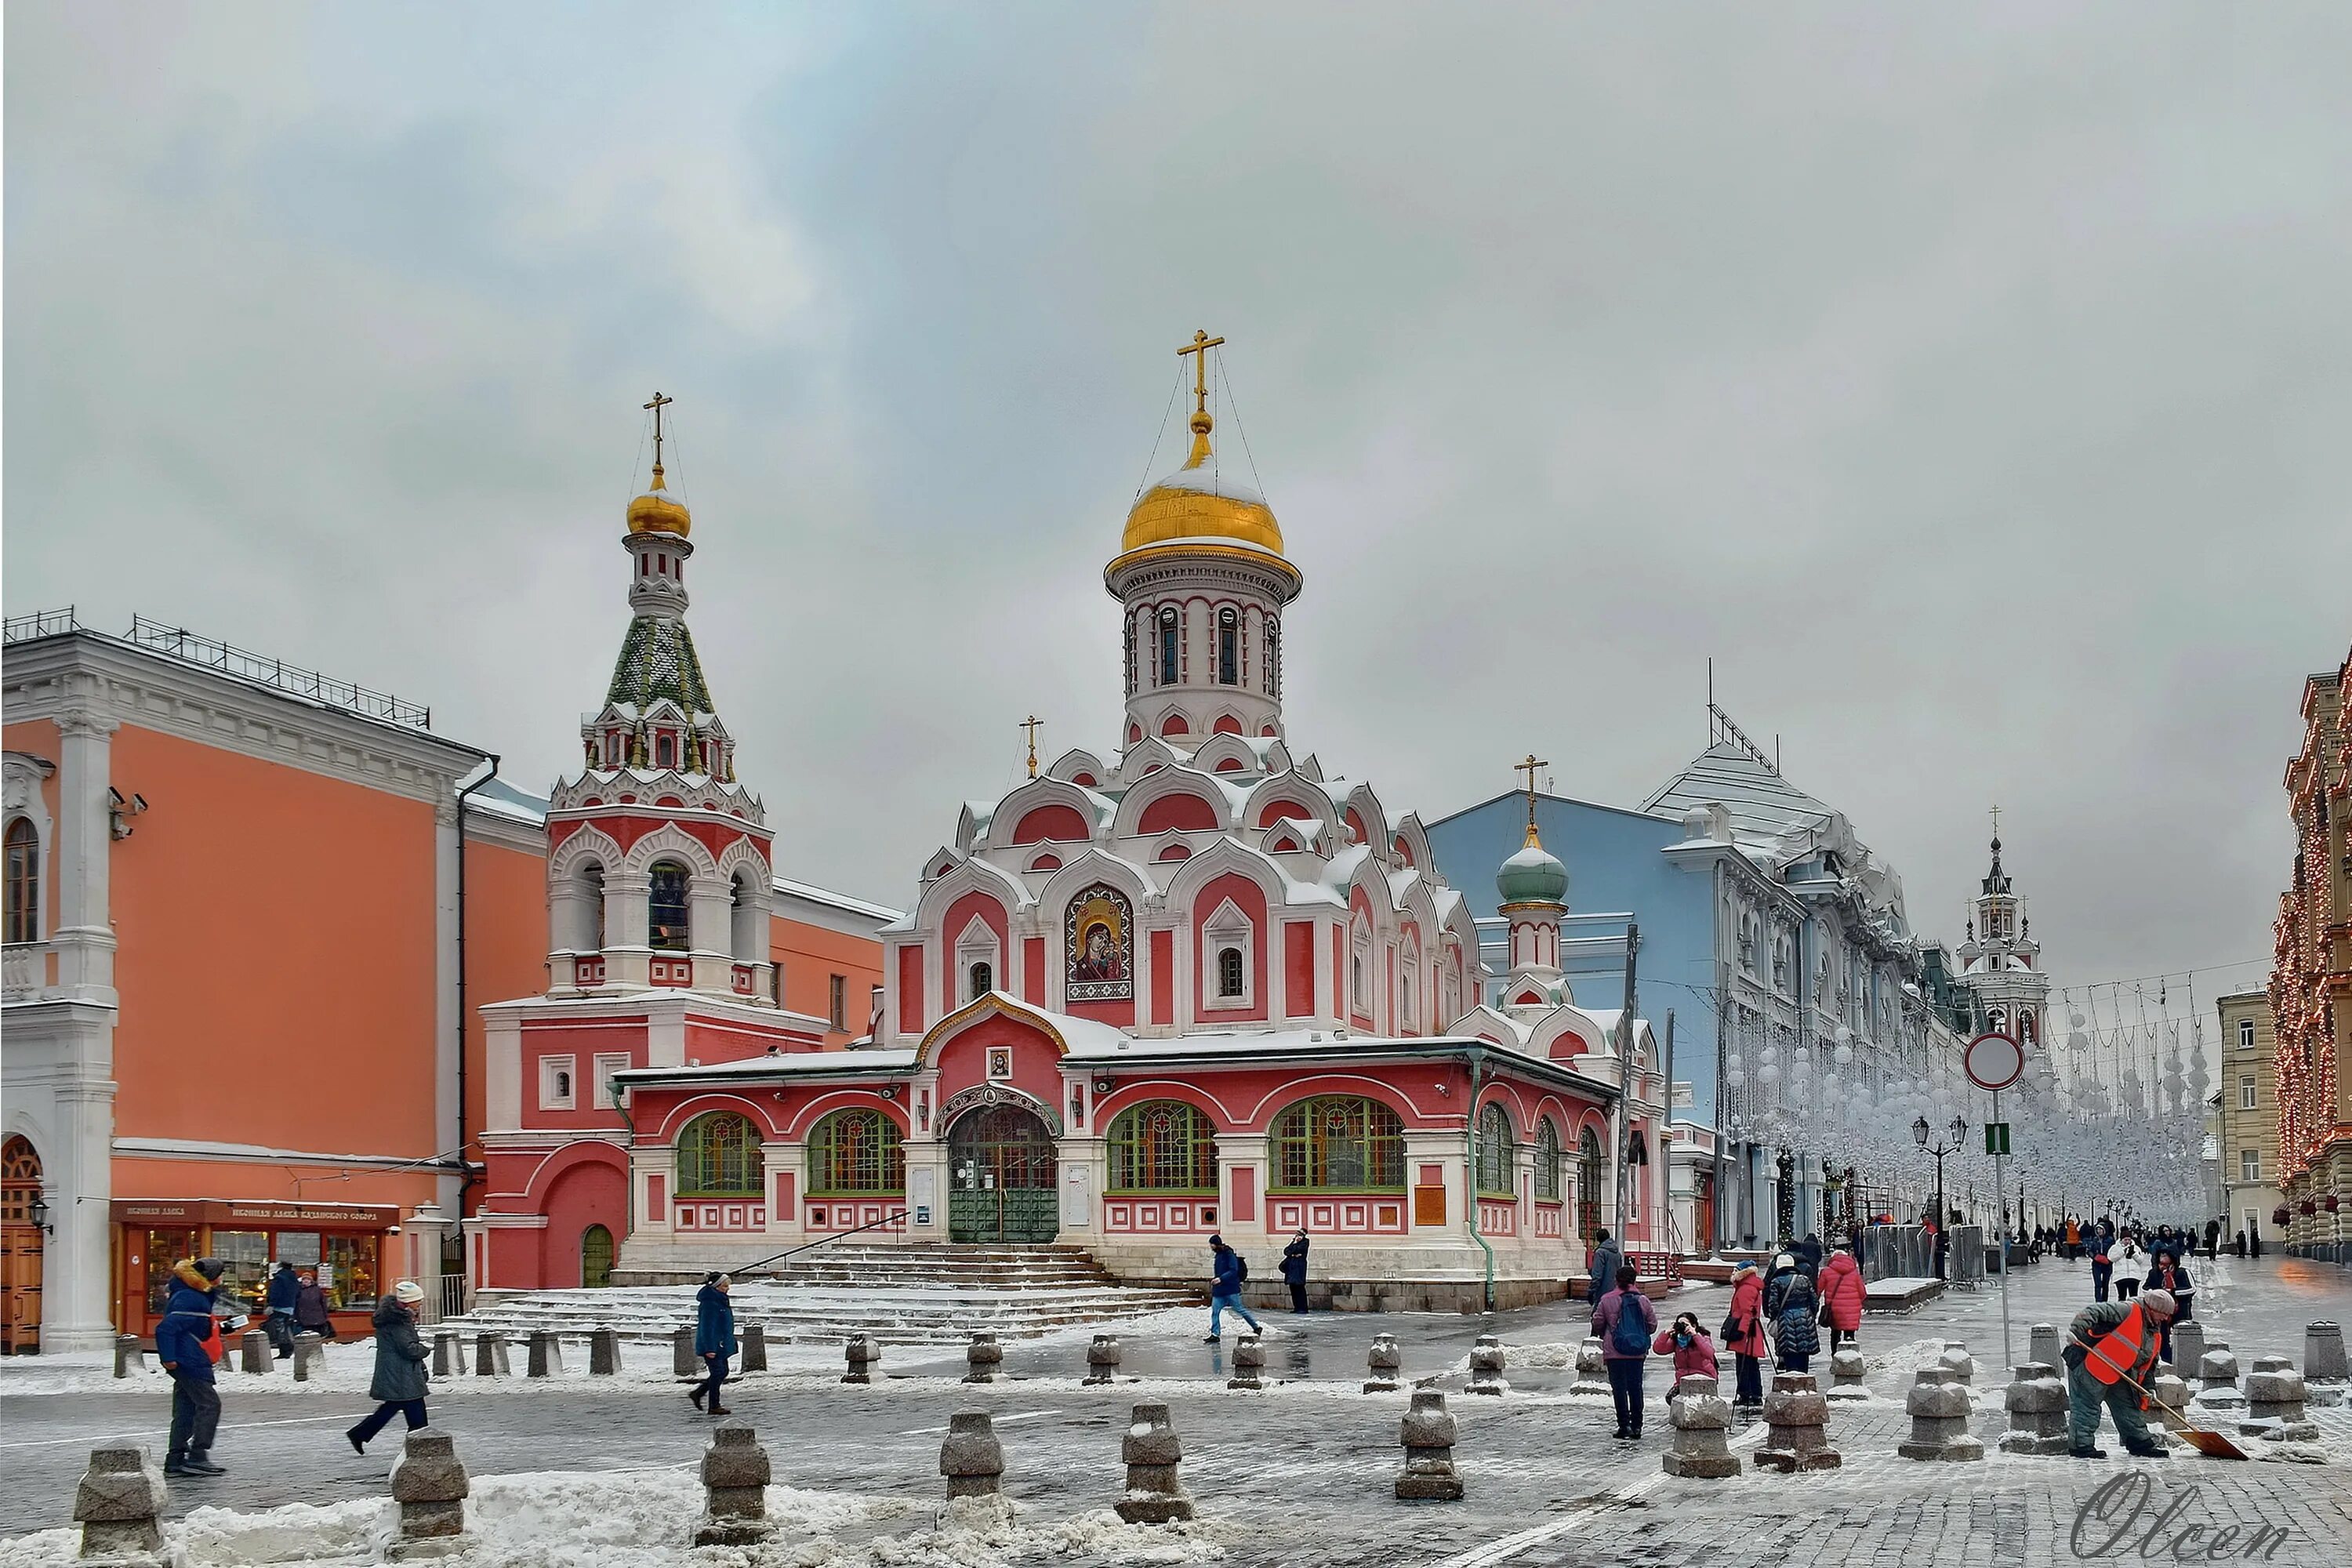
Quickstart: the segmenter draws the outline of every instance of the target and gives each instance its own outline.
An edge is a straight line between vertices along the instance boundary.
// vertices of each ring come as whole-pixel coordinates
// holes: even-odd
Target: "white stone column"
[[[731,994],[732,940],[731,885],[727,878],[691,878],[688,889],[690,942],[694,963],[694,990]]]
[[[117,1001],[112,972],[117,943],[110,911],[110,875],[111,848],[110,736],[119,721],[88,708],[72,708],[60,714],[59,818],[56,860],[58,886],[55,905],[58,994],[112,1006]]]
[[[461,1163],[464,1158],[460,1089],[464,1024],[460,998],[463,951],[459,941],[460,917],[458,891],[464,847],[460,840],[455,792],[435,803],[436,928],[435,1101],[430,1149],[437,1154],[453,1152]],[[461,1211],[464,1184],[462,1175],[451,1171],[436,1176],[436,1203],[451,1214]]]
[[[45,1243],[42,1339],[44,1351],[64,1352],[101,1350],[110,1346],[115,1332],[110,1300],[110,1171],[115,1085],[110,1079],[111,1014],[92,1020],[88,1050],[77,1052],[73,1079],[56,1087],[55,1150],[46,1151],[45,1186],[55,1232]]]
[[[609,871],[605,882],[605,984],[642,987],[649,984],[650,949],[647,944],[649,879],[646,872]]]

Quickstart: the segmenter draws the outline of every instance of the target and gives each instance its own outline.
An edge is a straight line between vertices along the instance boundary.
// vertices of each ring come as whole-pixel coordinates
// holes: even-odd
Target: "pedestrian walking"
[[[287,1359],[294,1353],[295,1311],[300,1283],[291,1262],[281,1260],[268,1282],[265,1299],[264,1330],[278,1360]]]
[[[2072,1215],[2065,1218],[2063,1234],[2063,1259],[2070,1264],[2079,1256],[2081,1244],[2081,1228],[2078,1221]]]
[[[364,1454],[366,1445],[396,1414],[404,1415],[409,1431],[426,1426],[426,1348],[417,1330],[416,1309],[425,1298],[423,1289],[413,1280],[402,1279],[389,1295],[380,1299],[373,1312],[374,1363],[369,1396],[379,1401],[378,1408],[345,1434],[356,1452]]]
[[[1773,1318],[1773,1336],[1780,1371],[1801,1373],[1809,1370],[1811,1356],[1820,1350],[1817,1321],[1818,1299],[1812,1281],[1800,1270],[1792,1269],[1785,1278],[1779,1309]]]
[[[1822,1321],[1831,1329],[1830,1349],[1833,1352],[1842,1344],[1853,1342],[1863,1318],[1866,1289],[1859,1262],[1851,1251],[1843,1248],[1833,1253],[1823,1266],[1819,1285],[1822,1300]]]
[[[1221,1234],[1210,1237],[1213,1267],[1210,1331],[1203,1342],[1214,1344],[1222,1341],[1222,1313],[1230,1306],[1254,1331],[1263,1333],[1262,1326],[1241,1301],[1242,1287],[1247,1278],[1247,1262],[1223,1240]]]
[[[180,1259],[171,1268],[174,1283],[155,1331],[157,1356],[173,1384],[165,1474],[177,1477],[216,1476],[226,1472],[209,1458],[222,1411],[214,1374],[220,1340],[213,1308],[226,1264],[218,1258]]]
[[[1824,1248],[1817,1235],[1811,1231],[1790,1249],[1797,1266],[1809,1279],[1818,1282],[1824,1256]]]
[[[2111,1414],[2128,1453],[2140,1458],[2167,1458],[2169,1453],[2149,1432],[2142,1414],[2149,1403],[2143,1390],[2152,1381],[2158,1351],[2176,1303],[2165,1290],[2150,1287],[2134,1301],[2095,1304],[2074,1316],[2063,1352],[2069,1398],[2069,1453],[2077,1458],[2104,1459],[2106,1452],[2095,1447],[2102,1405]]]
[[[1289,1289],[1294,1314],[1304,1315],[1309,1311],[1306,1288],[1309,1243],[1308,1232],[1302,1226],[1285,1248],[1281,1267],[1283,1277]]]
[[[2172,1327],[2193,1319],[2194,1285],[2188,1270],[2170,1247],[2159,1248],[2141,1285],[2140,1296],[2143,1300],[2150,1291],[2161,1291],[2168,1297],[2168,1309],[2160,1329],[2160,1357],[2168,1364],[2172,1359]]]
[[[2204,1230],[2206,1257],[2210,1259],[2218,1258],[2219,1238],[2221,1231],[2221,1225],[2219,1219],[2208,1219]]]
[[[1736,1405],[1759,1407],[1762,1398],[1761,1359],[1769,1353],[1763,1309],[1764,1279],[1751,1261],[1742,1260],[1734,1267],[1731,1302],[1722,1331],[1724,1347],[1734,1354],[1736,1370]]]
[[[1591,1315],[1591,1330],[1601,1338],[1614,1399],[1618,1426],[1614,1436],[1623,1440],[1639,1440],[1643,1421],[1643,1370],[1657,1331],[1655,1310],[1638,1288],[1638,1274],[1630,1267],[1620,1267],[1614,1278],[1614,1287],[1601,1298]]]
[[[1666,1397],[1671,1401],[1675,1395],[1680,1380],[1690,1375],[1714,1380],[1720,1378],[1716,1347],[1694,1313],[1683,1313],[1655,1338],[1652,1347],[1654,1353],[1673,1356],[1673,1369]]]
[[[2095,1231],[2089,1243],[2092,1279],[2095,1303],[2108,1300],[2113,1270],[2113,1264],[2108,1242],[2103,1231]]]
[[[723,1272],[714,1271],[708,1274],[704,1284],[698,1292],[695,1352],[707,1367],[707,1378],[688,1393],[692,1403],[714,1417],[732,1413],[720,1403],[720,1391],[728,1376],[730,1360],[738,1348],[730,1293],[732,1280]]]
[[[299,1270],[294,1307],[294,1321],[298,1331],[316,1333],[325,1340],[333,1341],[336,1337],[331,1307],[324,1290],[318,1283],[313,1270]]]
[[[2242,1227],[2235,1232],[2233,1246],[2233,1256],[2241,1259],[2246,1258],[2248,1252],[2248,1239],[2247,1233]]]
[[[2248,1235],[2249,1257],[2258,1260],[2262,1254],[2262,1242],[2258,1228],[2250,1228]]]
[[[1602,1296],[1613,1288],[1617,1272],[1624,1261],[1620,1248],[1606,1228],[1598,1230],[1589,1259],[1588,1289],[1586,1300],[1596,1306]]]

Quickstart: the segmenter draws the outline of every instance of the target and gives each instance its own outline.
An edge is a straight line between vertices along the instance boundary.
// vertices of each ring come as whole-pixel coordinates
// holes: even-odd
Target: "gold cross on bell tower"
[[[1196,407],[1192,427],[1205,433],[1205,421],[1209,420],[1206,405],[1206,365],[1208,350],[1223,344],[1226,341],[1222,337],[1212,338],[1202,330],[1197,330],[1192,342],[1178,350],[1180,358],[1189,355],[1195,356],[1195,384]]]
[[[1044,721],[1033,714],[1025,719],[1019,726],[1027,733],[1027,772],[1030,778],[1034,779],[1037,775],[1037,763],[1036,734]]]
[[[656,391],[651,401],[641,406],[652,412],[654,418],[655,468],[657,475],[662,469],[662,445],[663,441],[662,409],[676,401]]]
[[[1538,759],[1530,752],[1521,763],[1514,765],[1514,771],[1526,773],[1525,792],[1527,799],[1528,818],[1526,841],[1528,846],[1536,846],[1538,842],[1536,816],[1537,787],[1537,771],[1551,765],[1547,762]]]

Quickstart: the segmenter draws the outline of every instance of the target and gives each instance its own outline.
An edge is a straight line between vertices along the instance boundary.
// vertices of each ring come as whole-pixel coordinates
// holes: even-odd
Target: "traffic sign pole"
[[[2011,1247],[2011,1226],[2003,1222],[2000,1226],[2000,1292],[2004,1367],[2013,1369],[2016,1363],[2012,1360],[2010,1297]],[[2004,1194],[2001,1152],[1997,1150],[1993,1155],[1994,1189],[1997,1195]],[[1992,1119],[1997,1123],[2000,1121],[2000,1089],[1991,1089]],[[2005,1200],[1995,1206],[1997,1214],[2005,1208]]]

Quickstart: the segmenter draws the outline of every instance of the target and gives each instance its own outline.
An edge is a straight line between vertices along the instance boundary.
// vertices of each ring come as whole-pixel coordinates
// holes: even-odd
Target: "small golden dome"
[[[658,462],[654,466],[652,481],[648,491],[635,498],[629,504],[626,514],[630,533],[662,532],[686,537],[690,533],[691,517],[687,506],[667,491],[663,467]]]
[[[1127,518],[1120,555],[1172,541],[1202,539],[1226,542],[1282,556],[1284,545],[1278,523],[1262,497],[1247,486],[1222,477],[1211,462],[1212,416],[1197,411],[1190,422],[1195,439],[1184,468],[1155,483],[1139,499]]]

